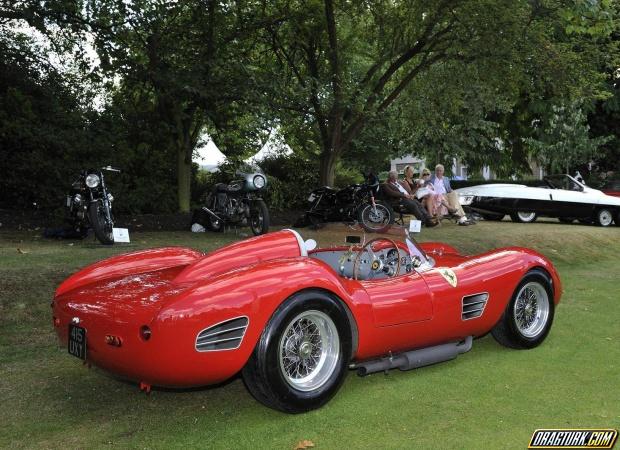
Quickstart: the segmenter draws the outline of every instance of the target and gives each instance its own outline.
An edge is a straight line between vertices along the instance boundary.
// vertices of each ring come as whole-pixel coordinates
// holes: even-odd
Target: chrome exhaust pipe
[[[206,207],[203,206],[201,209],[209,214],[218,220],[223,221],[223,219],[218,216],[212,211]]]

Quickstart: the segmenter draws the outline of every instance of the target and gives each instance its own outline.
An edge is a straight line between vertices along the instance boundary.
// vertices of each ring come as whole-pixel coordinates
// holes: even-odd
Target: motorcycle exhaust
[[[464,341],[448,343],[426,348],[406,352],[396,355],[357,364],[352,368],[356,368],[358,376],[362,377],[373,373],[390,370],[397,368],[402,371],[409,370],[454,359],[460,354],[468,352],[472,348],[473,336],[468,336]]]
[[[203,210],[209,214],[213,217],[218,220],[223,221],[223,219],[222,219],[218,216],[212,211],[206,207],[202,207],[202,211]]]

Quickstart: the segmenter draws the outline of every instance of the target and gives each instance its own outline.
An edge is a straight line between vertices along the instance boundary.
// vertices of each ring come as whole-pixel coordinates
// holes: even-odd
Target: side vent
[[[226,350],[231,350],[236,349],[240,346],[248,325],[249,321],[247,317],[238,317],[212,326],[203,330],[197,335],[195,348],[198,352],[202,352]]]
[[[488,293],[482,293],[463,297],[462,304],[462,320],[467,320],[479,317],[482,315],[487,302],[489,296]]]

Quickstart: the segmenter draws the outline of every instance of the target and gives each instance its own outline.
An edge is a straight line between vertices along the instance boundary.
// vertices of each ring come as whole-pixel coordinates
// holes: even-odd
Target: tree
[[[544,69],[537,79],[549,77],[561,68],[569,69],[554,80],[560,91],[578,80],[575,90],[580,90],[585,82],[592,87],[600,78],[587,82],[589,74],[575,49],[565,43],[566,27],[571,26],[571,33],[607,33],[609,2],[598,3],[588,9],[579,2],[569,5],[560,1],[535,2],[450,0],[446,1],[349,2],[332,0],[310,2],[292,1],[274,4],[268,11],[282,19],[265,28],[264,43],[272,49],[275,61],[269,65],[271,85],[280,96],[273,104],[282,118],[296,113],[305,135],[320,152],[321,183],[331,184],[336,164],[369,125],[381,120],[415,81],[428,77],[433,68],[442,67],[448,70],[460,64],[483,66],[492,70],[486,75],[505,83],[504,88],[516,92],[527,82],[528,68]],[[416,97],[424,96],[424,92],[409,93]]]
[[[231,123],[241,123],[240,116],[250,114],[243,103],[246,88],[244,62],[251,49],[251,43],[247,38],[252,29],[245,26],[253,17],[242,2],[220,2],[213,0],[191,0],[176,2],[137,0],[130,2],[118,0],[98,0],[92,2],[90,17],[96,37],[95,41],[103,71],[120,79],[118,88],[128,95],[138,95],[150,99],[159,119],[159,126],[166,130],[168,138],[160,144],[174,149],[178,184],[177,192],[180,211],[188,211],[190,206],[192,155],[202,131],[208,127],[213,136],[224,136],[217,143],[227,155],[241,152],[232,146],[238,143],[230,131]]]
[[[571,168],[581,164],[585,164],[591,161],[598,148],[609,141],[612,137],[602,137],[590,138],[589,133],[589,128],[586,115],[582,110],[579,103],[555,105],[551,114],[547,120],[537,126],[537,138],[529,138],[525,141],[532,151],[533,156],[545,166],[548,172],[562,172],[569,173]]]

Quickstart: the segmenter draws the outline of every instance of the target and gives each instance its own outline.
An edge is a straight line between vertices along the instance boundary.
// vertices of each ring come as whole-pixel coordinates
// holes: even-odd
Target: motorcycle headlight
[[[263,188],[265,186],[266,182],[266,180],[264,176],[260,175],[256,175],[253,180],[253,182],[256,188],[259,189]]]
[[[90,188],[94,188],[98,186],[100,182],[99,176],[95,174],[88,174],[85,180],[86,185]]]

